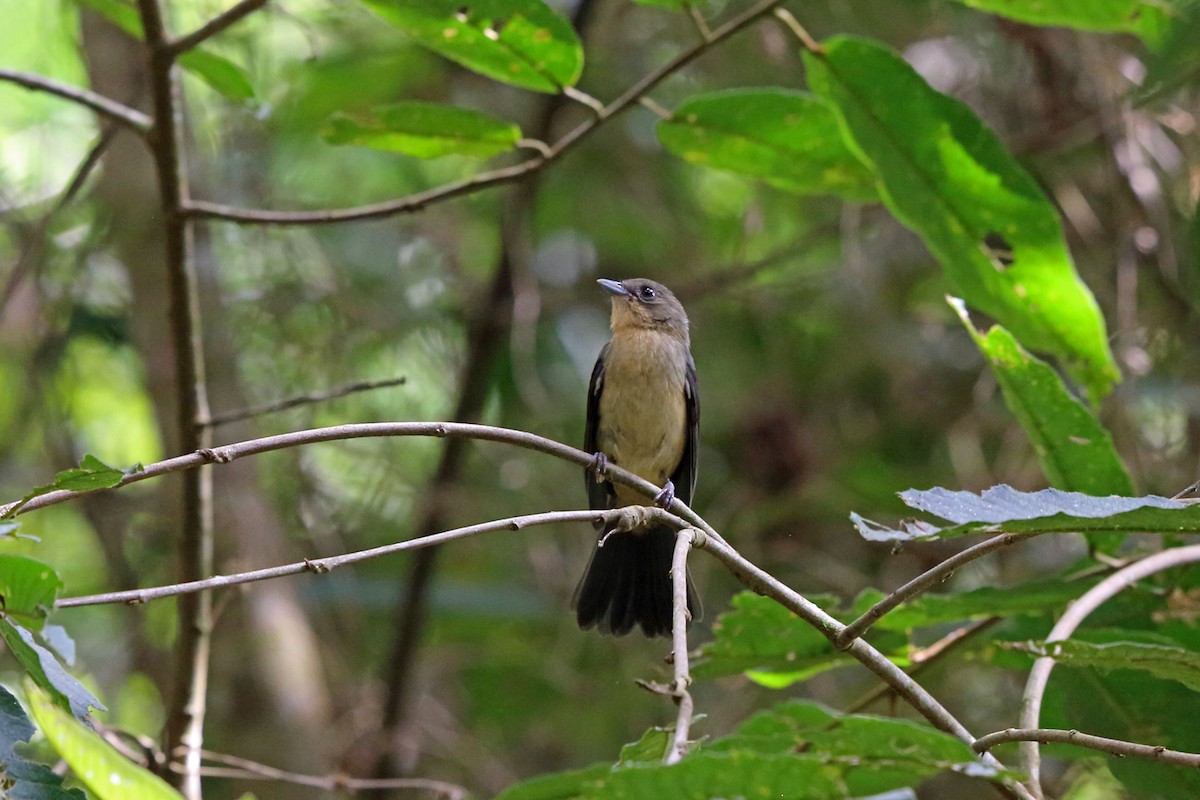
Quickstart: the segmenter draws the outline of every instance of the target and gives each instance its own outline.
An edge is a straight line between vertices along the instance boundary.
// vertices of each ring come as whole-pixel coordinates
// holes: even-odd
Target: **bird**
[[[691,502],[697,475],[699,404],[696,369],[690,350],[689,322],[683,306],[669,289],[655,281],[641,278],[618,281],[602,278],[597,283],[611,295],[611,337],[599,354],[589,382],[584,441],[584,450],[595,455],[584,476],[591,510],[646,504],[646,498],[632,488],[615,484],[604,476],[607,464],[615,464],[663,488],[654,501],[666,508],[676,496],[685,503]],[[599,538],[573,599],[578,625],[585,630],[595,627],[604,635],[622,636],[639,626],[646,637],[671,636],[673,613],[673,584],[670,576],[676,531],[663,524],[651,524],[626,532],[607,531],[598,523]],[[700,619],[701,607],[688,577],[687,600],[690,619]]]

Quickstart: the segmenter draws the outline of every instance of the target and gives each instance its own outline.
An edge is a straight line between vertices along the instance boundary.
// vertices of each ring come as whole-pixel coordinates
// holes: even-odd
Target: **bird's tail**
[[[602,633],[621,637],[639,624],[646,637],[670,636],[672,631],[673,587],[670,573],[676,536],[669,527],[658,526],[645,531],[613,533],[595,549],[575,593],[572,605],[576,612],[579,626],[585,630],[595,626]],[[692,619],[700,619],[702,611],[689,576],[687,587],[687,604]]]

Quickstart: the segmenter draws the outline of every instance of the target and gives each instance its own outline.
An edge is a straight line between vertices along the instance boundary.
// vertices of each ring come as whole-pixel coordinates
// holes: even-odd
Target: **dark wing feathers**
[[[699,404],[697,376],[694,363],[689,353],[685,376],[686,433],[683,453],[679,464],[670,477],[675,488],[676,496],[685,503],[690,505],[695,486],[697,473]]]

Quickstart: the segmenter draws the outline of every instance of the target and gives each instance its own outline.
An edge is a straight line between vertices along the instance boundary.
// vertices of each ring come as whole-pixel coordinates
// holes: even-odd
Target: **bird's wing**
[[[606,358],[610,349],[607,343],[601,351],[593,370],[589,384],[586,414],[584,445],[583,450],[594,455],[600,449],[597,442],[598,436],[600,397],[603,390]],[[585,478],[590,508],[594,510],[606,510],[612,508],[615,500],[615,491],[610,481],[598,482],[590,471],[585,471]]]
[[[690,505],[695,485],[697,473],[699,402],[697,377],[694,363],[689,353],[685,376],[685,388],[686,429],[683,452],[678,466],[671,476],[671,480],[675,488],[676,496],[685,503]]]

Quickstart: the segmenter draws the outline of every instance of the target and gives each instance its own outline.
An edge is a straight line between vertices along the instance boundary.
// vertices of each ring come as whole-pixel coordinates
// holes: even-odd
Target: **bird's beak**
[[[620,282],[609,279],[600,279],[596,282],[607,292],[615,296],[629,296],[630,293]]]

